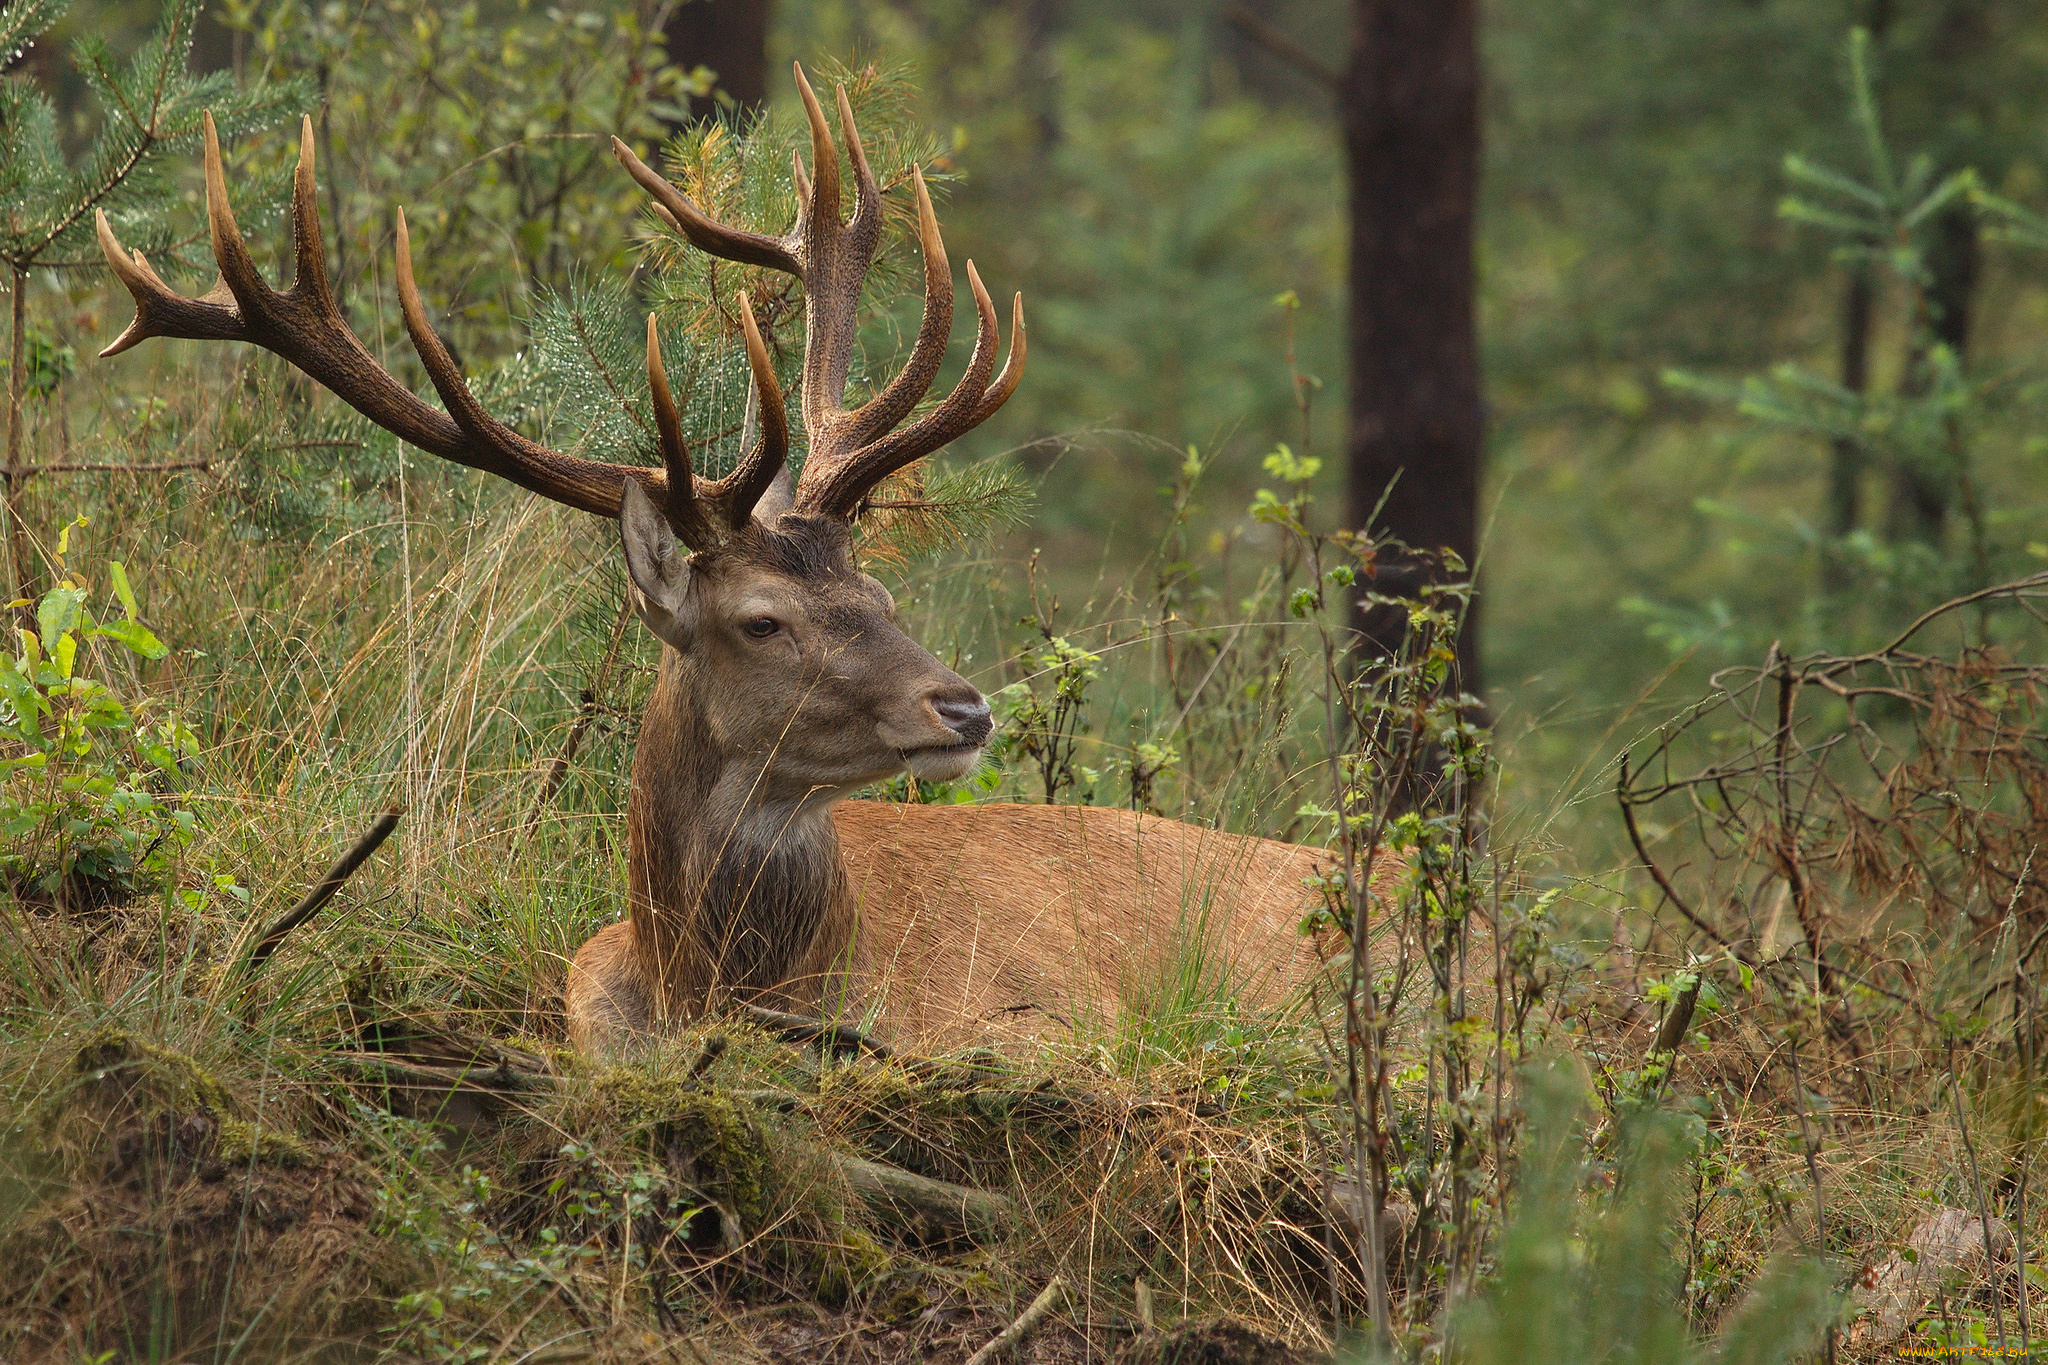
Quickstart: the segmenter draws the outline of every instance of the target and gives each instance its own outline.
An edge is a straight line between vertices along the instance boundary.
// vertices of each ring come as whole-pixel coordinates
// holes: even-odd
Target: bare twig
[[[392,807],[384,812],[373,825],[334,865],[294,908],[271,925],[256,942],[242,965],[241,972],[246,976],[258,970],[287,935],[315,916],[395,829],[404,809]]]
[[[1341,80],[1341,73],[1294,39],[1242,4],[1231,4],[1224,8],[1224,17],[1243,37],[1328,90],[1335,91]]]
[[[0,519],[5,519],[4,540],[10,561],[8,589],[12,597],[29,597],[36,574],[34,553],[22,521],[18,470],[21,456],[23,394],[26,368],[25,299],[29,272],[18,264],[12,271],[11,305],[12,309],[11,353],[7,402],[7,425],[5,463],[0,465]]]
[[[988,1365],[1004,1351],[1014,1346],[1038,1326],[1041,1321],[1050,1313],[1066,1286],[1063,1278],[1055,1276],[1016,1319],[998,1335],[969,1358],[965,1365]]]
[[[523,1093],[546,1094],[555,1090],[555,1078],[547,1071],[535,1071],[511,1064],[507,1059],[488,1060],[481,1058],[470,1064],[433,1065],[376,1052],[337,1051],[328,1055],[339,1066],[365,1079],[397,1089],[437,1092],[443,1091],[488,1094]]]
[[[96,472],[153,473],[211,469],[211,458],[147,463],[117,462],[62,462],[27,466],[15,471],[13,477],[19,481],[46,474]]]
[[[1778,669],[1777,722],[1774,737],[1774,773],[1778,802],[1776,829],[1781,872],[1789,888],[1795,912],[1812,959],[1816,986],[1823,994],[1835,994],[1837,989],[1824,949],[1818,914],[1813,904],[1812,889],[1801,860],[1798,829],[1792,810],[1790,768],[1795,706],[1801,679],[1789,662],[1781,662]],[[1775,657],[1779,649],[1774,642],[1772,652]]]
[[[1838,673],[1857,662],[1873,661],[1895,653],[1924,626],[1943,615],[1969,605],[1998,596],[2018,596],[2035,589],[2048,589],[2048,570],[2013,581],[1989,587],[1952,599],[1925,612],[1881,650],[1843,663],[1830,671]]]
[[[1628,787],[1629,757],[1625,752],[1621,758],[1617,789],[1617,798],[1631,842],[1643,864],[1665,897],[1684,917],[1718,946],[1725,949],[1731,946],[1728,940],[1690,908],[1678,894],[1659,866],[1649,854],[1638,828]]]
[[[2031,1355],[2031,1321],[2027,1267],[2027,1202],[2032,1144],[2028,1130],[2023,1127],[2019,1151],[2019,1169],[2013,1214],[2015,1236],[2016,1280],[2019,1292],[2018,1309],[2022,1359]],[[2018,1032],[2021,1036],[2022,1068],[2022,1095],[2034,1094],[2035,1051],[2038,1035],[2035,1031],[2035,993],[2031,978],[2026,975],[2023,960],[2015,966],[2016,987],[2024,983],[2024,1014],[2020,999],[2016,998],[2014,1009]]]

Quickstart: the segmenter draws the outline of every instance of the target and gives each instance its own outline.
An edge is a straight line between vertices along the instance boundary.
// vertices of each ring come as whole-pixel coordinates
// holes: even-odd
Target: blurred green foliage
[[[1781,1256],[1755,1276],[1744,1300],[1722,1318],[1712,1342],[1697,1342],[1674,1293],[1676,1264],[1667,1243],[1674,1220],[1673,1189],[1680,1169],[1715,1139],[1671,1116],[1641,1114],[1612,1136],[1605,1153],[1584,1147],[1583,1079],[1562,1066],[1527,1076],[1528,1129],[1525,1133],[1513,1211],[1497,1246],[1495,1274],[1478,1294],[1455,1311],[1443,1358],[1471,1365],[1526,1365],[1538,1361],[1663,1365],[1710,1361],[1734,1365],[1766,1365],[1815,1358],[1837,1311],[1830,1267],[1818,1259]]]

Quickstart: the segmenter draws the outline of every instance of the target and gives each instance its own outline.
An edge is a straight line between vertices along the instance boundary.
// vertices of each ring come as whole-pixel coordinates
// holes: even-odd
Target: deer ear
[[[619,519],[623,549],[635,607],[650,630],[665,642],[679,649],[687,648],[689,637],[689,594],[690,566],[665,518],[657,510],[636,481],[628,479],[623,486]]]

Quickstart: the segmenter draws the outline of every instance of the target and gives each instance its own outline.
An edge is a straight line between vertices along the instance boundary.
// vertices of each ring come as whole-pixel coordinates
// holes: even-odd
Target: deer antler
[[[992,415],[1012,393],[1024,370],[1026,339],[1021,292],[1014,298],[1011,353],[1001,373],[991,381],[999,342],[994,308],[971,261],[965,267],[978,312],[978,336],[966,372],[947,398],[909,426],[897,428],[929,389],[942,361],[952,322],[953,293],[949,265],[920,169],[912,168],[926,286],[921,324],[905,369],[867,403],[851,412],[843,407],[861,289],[881,236],[881,194],[864,153],[844,88],[836,90],[840,124],[854,180],[854,211],[844,223],[839,218],[841,169],[825,115],[799,64],[794,73],[810,124],[815,182],[807,175],[800,155],[794,167],[799,204],[796,224],[780,239],[718,224],[614,137],[612,151],[631,176],[649,192],[661,217],[700,249],[725,259],[774,269],[798,278],[805,290],[806,335],[802,403],[809,452],[795,496],[798,510],[851,519],[873,487],[889,474],[957,438]]]
[[[647,367],[660,449],[668,472],[665,514],[679,538],[694,548],[702,548],[721,539],[725,529],[737,529],[747,524],[753,508],[788,459],[788,431],[781,392],[747,295],[743,292],[737,296],[747,349],[759,396],[760,438],[725,478],[711,482],[695,477],[661,356],[655,319],[650,313],[647,320]]]
[[[209,111],[204,117],[206,195],[210,238],[221,280],[197,299],[172,292],[142,255],[121,246],[102,211],[95,216],[102,253],[135,300],[136,318],[100,356],[112,357],[151,337],[248,341],[278,354],[317,380],[377,425],[431,454],[494,474],[566,506],[617,518],[624,480],[635,480],[666,513],[674,531],[695,550],[708,548],[723,536],[718,523],[741,525],[787,455],[787,432],[780,391],[744,296],[741,309],[761,415],[761,440],[731,476],[713,483],[693,476],[649,319],[649,366],[665,470],[621,465],[566,455],[530,440],[493,419],[475,399],[453,358],[429,323],[414,278],[408,230],[402,210],[396,220],[397,275],[402,311],[409,336],[447,412],[437,411],[384,369],[352,333],[336,306],[328,278],[316,205],[312,124],[304,118],[292,205],[296,273],[288,290],[273,290],[257,271],[231,213],[215,124]]]

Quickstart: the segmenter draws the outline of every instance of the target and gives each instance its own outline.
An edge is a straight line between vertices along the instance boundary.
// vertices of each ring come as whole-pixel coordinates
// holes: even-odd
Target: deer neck
[[[697,680],[687,659],[667,648],[643,721],[628,812],[632,922],[642,968],[670,1017],[694,1017],[719,995],[731,994],[815,1012],[843,970],[854,927],[845,868],[830,809],[839,793],[778,793],[767,755],[735,751],[721,744],[692,698]]]

